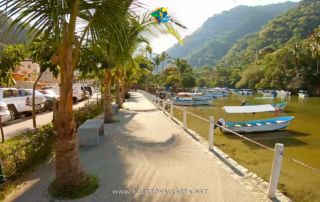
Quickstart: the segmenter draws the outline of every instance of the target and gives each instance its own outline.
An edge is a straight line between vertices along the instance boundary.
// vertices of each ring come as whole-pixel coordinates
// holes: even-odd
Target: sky
[[[189,29],[179,32],[184,37],[189,35],[196,30],[210,17],[214,15],[230,9],[237,6],[242,5],[254,6],[257,5],[265,5],[275,3],[285,2],[289,0],[140,0],[145,4],[147,9],[152,10],[159,7],[164,7],[168,8],[169,15],[172,15]],[[153,52],[158,53],[165,51],[172,46],[177,43],[176,39],[171,36],[160,36],[159,38],[155,39],[150,43],[153,49]],[[291,1],[297,2],[300,0],[290,0]]]

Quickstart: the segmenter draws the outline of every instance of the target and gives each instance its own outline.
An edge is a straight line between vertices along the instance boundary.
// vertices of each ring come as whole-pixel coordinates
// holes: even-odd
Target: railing
[[[267,194],[270,199],[275,198],[280,176],[282,164],[283,157],[285,157],[289,160],[309,169],[318,174],[320,174],[320,170],[308,165],[305,163],[287,155],[283,154],[284,149],[284,145],[280,143],[276,143],[274,148],[269,147],[245,136],[235,132],[223,126],[214,123],[214,118],[215,117],[211,116],[207,119],[195,114],[188,111],[186,107],[179,107],[174,105],[172,101],[161,100],[160,98],[154,95],[148,93],[144,91],[140,91],[148,100],[155,104],[155,106],[161,110],[167,115],[169,115],[172,120],[175,119],[174,114],[174,109],[182,111],[182,126],[184,130],[188,130],[187,120],[188,114],[198,119],[207,123],[209,128],[208,141],[208,149],[213,152],[214,146],[215,132],[214,130],[215,126],[220,128],[233,134],[244,140],[252,143],[258,146],[274,153],[273,161],[269,183],[268,190]],[[167,108],[169,112],[166,111]]]

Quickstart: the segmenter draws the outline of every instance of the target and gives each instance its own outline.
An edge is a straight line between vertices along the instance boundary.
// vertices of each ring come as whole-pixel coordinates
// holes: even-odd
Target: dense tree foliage
[[[264,56],[282,47],[290,40],[308,38],[320,24],[320,1],[302,1],[298,7],[292,9],[271,21],[258,32],[250,35],[242,39],[233,46],[219,63],[220,65],[231,67],[235,65],[243,65],[252,63],[260,59],[264,58]]]

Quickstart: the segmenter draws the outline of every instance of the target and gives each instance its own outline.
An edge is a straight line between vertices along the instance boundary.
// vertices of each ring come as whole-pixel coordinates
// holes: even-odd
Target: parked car
[[[76,84],[73,84],[73,102],[76,103],[79,101],[81,101],[85,99],[86,97],[84,93],[82,92],[81,87]],[[60,90],[58,85],[54,85],[56,86],[47,86],[42,88],[41,90],[47,90],[49,89],[53,91],[56,95],[60,95]]]
[[[32,111],[32,105],[33,105],[32,101],[33,89],[18,89],[19,95],[23,97],[26,97],[26,104],[29,109],[28,111]],[[37,110],[41,110],[44,109],[46,100],[45,96],[37,90],[35,90],[35,107]]]
[[[11,115],[9,111],[6,103],[4,102],[0,102],[0,110],[1,122],[3,123],[11,120]]]
[[[49,110],[53,110],[53,105],[54,101],[59,99],[59,97],[52,89],[48,89],[46,90],[40,90],[39,92],[43,94],[45,96],[46,100],[45,104],[44,111]]]
[[[33,108],[28,105],[28,96],[24,96],[20,95],[18,89],[14,88],[0,88],[0,102],[3,102],[8,105],[7,106],[12,120],[19,118],[19,117],[22,113],[31,112]]]
[[[92,96],[94,92],[94,88],[88,85],[81,85],[81,90],[85,93],[89,95],[91,97]]]

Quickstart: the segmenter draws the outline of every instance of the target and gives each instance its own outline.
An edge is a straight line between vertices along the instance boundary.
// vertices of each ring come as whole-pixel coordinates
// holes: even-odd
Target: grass
[[[53,198],[61,200],[72,200],[82,198],[89,195],[93,193],[97,190],[99,186],[99,182],[97,177],[96,176],[88,175],[86,180],[77,186],[75,186],[61,187],[57,185],[56,181],[52,182],[48,189],[49,193]]]
[[[254,139],[265,145],[273,148],[275,143],[280,142],[285,144],[285,155],[292,156],[297,159],[305,162],[317,168],[319,167],[319,160],[318,156],[319,150],[318,144],[319,146],[318,136],[314,136],[316,133],[305,135],[293,132],[298,130],[312,131],[312,125],[309,120],[304,124],[292,124],[290,129],[285,130],[273,133],[259,134],[246,134],[247,137]],[[215,145],[240,164],[262,177],[265,181],[269,181],[273,158],[273,152],[259,147],[252,143],[243,140],[233,135],[227,134],[222,134],[218,128],[215,132]],[[280,179],[278,189],[295,201],[307,202],[316,201],[320,201],[320,193],[318,189],[320,181],[320,175],[294,162],[288,158],[284,157],[282,166]],[[189,129],[190,128],[208,140],[208,123],[199,120],[189,114],[187,120]],[[188,108],[191,112],[206,118],[213,115],[216,117],[221,117],[220,113],[221,105],[215,104],[218,106],[207,108]],[[182,114],[180,110],[175,110],[174,113],[176,118],[182,121]],[[299,121],[305,120],[308,115],[304,114],[299,117]],[[305,126],[309,128],[300,128]],[[226,104],[235,105],[231,103]],[[295,114],[297,117],[299,114]]]

